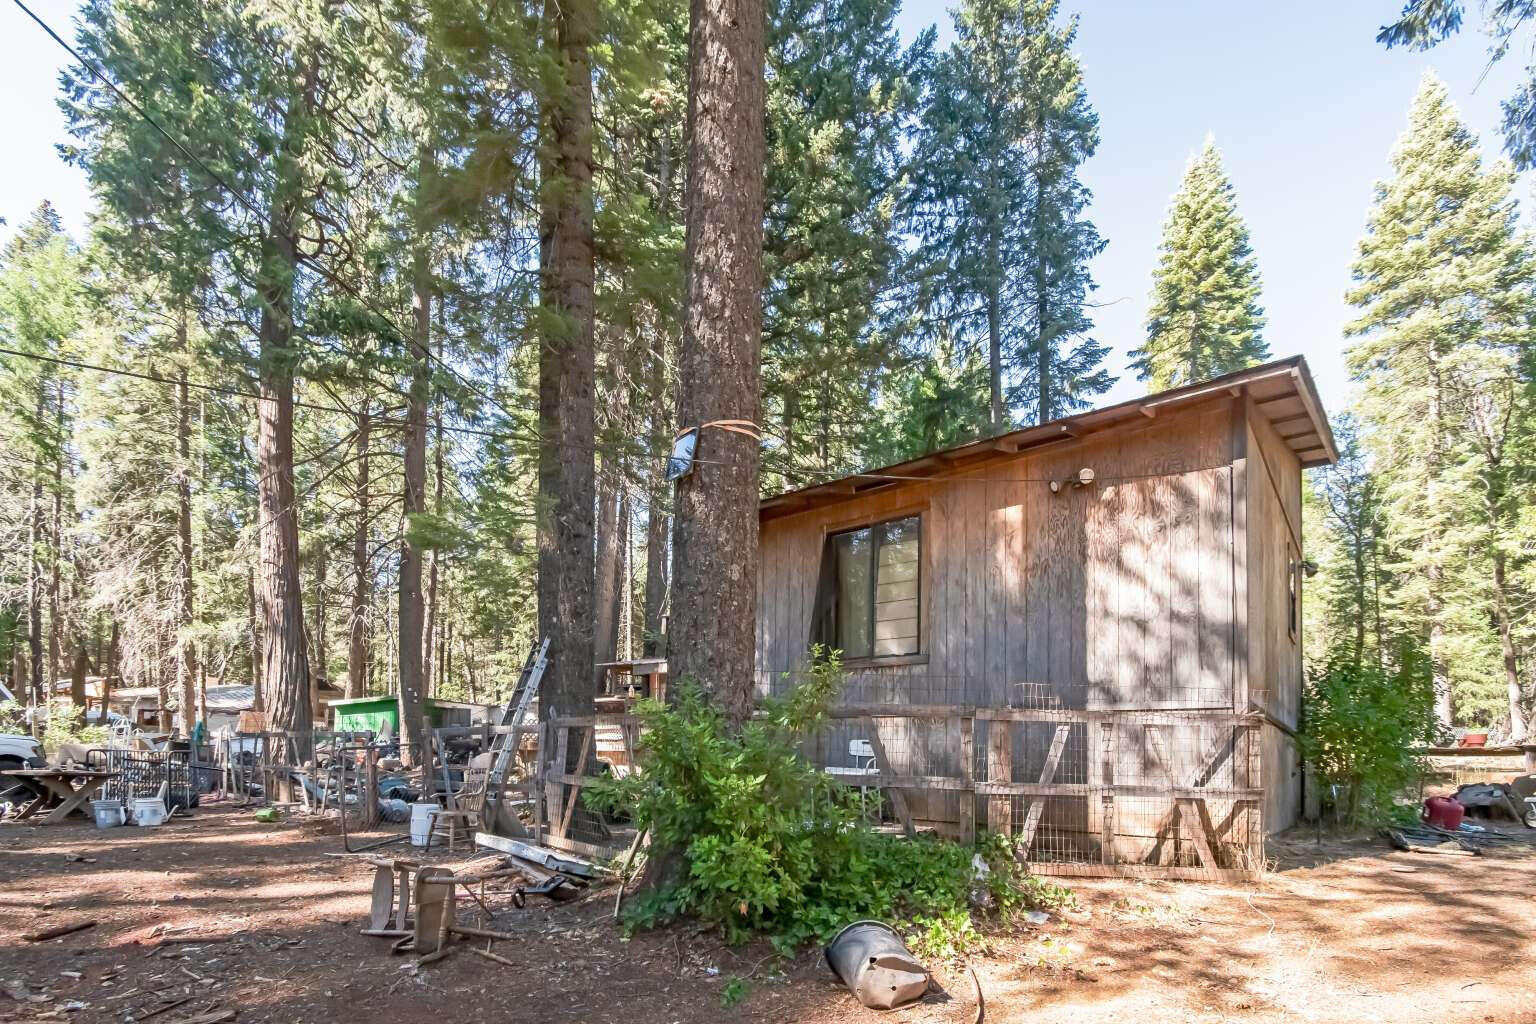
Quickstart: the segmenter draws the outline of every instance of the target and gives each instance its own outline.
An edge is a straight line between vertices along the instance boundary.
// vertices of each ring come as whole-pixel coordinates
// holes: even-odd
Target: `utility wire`
[[[132,109],[135,113],[221,187],[238,203],[258,218],[265,217],[261,208],[217,173],[112,81],[110,77],[95,64],[89,61],[21,0],[13,0],[14,4],[80,64]],[[462,386],[511,417],[516,415],[498,400],[458,372],[452,365],[431,351],[430,347],[417,343],[408,332],[401,331],[390,316],[367,299],[352,284],[303,253],[296,239],[285,231],[282,237],[294,247],[295,261],[314,271],[327,281],[340,288],[380,319],[407,348],[416,348],[427,361],[437,363]],[[535,444],[551,443],[539,438],[533,438]],[[355,411],[347,410],[350,415],[356,416]],[[567,442],[552,442],[569,446]]]

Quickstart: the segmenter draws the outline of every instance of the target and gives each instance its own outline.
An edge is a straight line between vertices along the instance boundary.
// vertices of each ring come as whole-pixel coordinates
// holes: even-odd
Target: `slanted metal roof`
[[[914,479],[940,476],[984,462],[1000,460],[1043,445],[1105,431],[1226,392],[1234,397],[1250,395],[1259,414],[1267,419],[1305,467],[1333,464],[1337,459],[1336,445],[1305,359],[1298,355],[1192,384],[937,451],[907,461],[776,495],[760,502],[760,518],[765,520],[851,499]]]

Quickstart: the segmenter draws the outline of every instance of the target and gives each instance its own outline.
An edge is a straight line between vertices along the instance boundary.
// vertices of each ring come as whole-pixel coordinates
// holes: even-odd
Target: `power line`
[[[229,194],[236,202],[260,219],[264,214],[260,207],[218,174],[113,82],[107,74],[67,42],[46,22],[21,0],[12,0],[17,6],[80,64],[132,109],[141,118]],[[283,230],[282,237],[294,247],[294,259],[344,291],[389,326],[395,337],[409,347],[415,347],[428,362],[436,362],[462,386],[510,416],[516,415],[487,392],[481,389],[424,345],[418,343],[394,323],[389,315],[369,301],[350,283],[302,252],[296,239]]]
[[[172,386],[184,386],[202,391],[246,400],[276,402],[276,398],[242,390],[198,381],[175,378],[147,372],[111,367],[55,356],[0,347],[0,354],[29,359],[74,369],[142,380]],[[522,441],[534,444],[544,443],[534,434],[487,430],[479,428],[445,423],[440,426],[445,431],[499,440]],[[290,401],[295,407],[355,417],[361,416],[357,411],[343,406],[311,402],[295,398]],[[670,456],[637,449],[628,450],[595,445],[593,450],[603,454],[635,458],[665,459]],[[388,427],[404,428],[409,425],[405,421],[381,417],[370,417],[373,423]],[[576,446],[585,451],[586,446]]]

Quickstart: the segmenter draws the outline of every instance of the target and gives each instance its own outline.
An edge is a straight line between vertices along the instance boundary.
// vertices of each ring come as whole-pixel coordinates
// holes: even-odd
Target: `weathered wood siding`
[[[830,533],[907,514],[923,514],[922,633],[919,657],[854,673],[849,699],[1009,706],[1046,692],[1068,708],[1231,708],[1233,681],[1231,403],[1217,401],[1145,421],[1144,425],[1060,443],[967,473],[877,491],[837,505],[767,521],[763,526],[759,601],[758,668],[765,678],[801,667],[807,647],[824,536]],[[1047,480],[1071,478],[1084,466],[1095,470],[1097,483],[1052,495]]]
[[[923,521],[920,651],[915,659],[852,669],[845,700],[862,703],[892,702],[1082,709],[1231,709],[1239,666],[1234,642],[1233,493],[1234,401],[1224,395],[1208,402],[943,478],[885,488],[867,496],[766,522],[762,531],[758,660],[762,690],[802,665],[809,639],[823,540],[828,533],[917,512]],[[883,737],[895,770],[917,774],[957,773],[960,742],[938,722]],[[1115,737],[1116,777],[1164,781],[1142,731],[1130,726]],[[1014,731],[1013,779],[1035,781],[1054,730],[1028,724]],[[1090,782],[1090,744],[1073,740],[1055,775],[1058,782]],[[1097,474],[1094,485],[1051,493],[1048,480],[1071,480],[1086,466]],[[838,732],[818,754],[833,764],[846,760],[846,738]],[[918,816],[953,818],[936,796]],[[987,740],[976,738],[977,770],[987,771]],[[1164,812],[1150,807],[1143,816],[1150,822]],[[1180,759],[1180,773],[1198,770]],[[1214,741],[1196,736],[1200,750]]]
[[[1265,724],[1262,761],[1266,799],[1264,813],[1266,830],[1277,831],[1293,824],[1300,809],[1300,778],[1296,745],[1286,730],[1294,730],[1299,722],[1302,684],[1301,611],[1298,603],[1295,632],[1291,632],[1290,593],[1293,560],[1299,564],[1303,551],[1301,531],[1301,470],[1299,461],[1270,423],[1250,406],[1247,421],[1247,685],[1249,701],[1280,724]],[[1299,589],[1303,581],[1298,573],[1296,581]]]

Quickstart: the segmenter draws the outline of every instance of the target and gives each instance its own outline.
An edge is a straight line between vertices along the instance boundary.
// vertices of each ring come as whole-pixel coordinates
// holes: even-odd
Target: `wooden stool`
[[[431,825],[427,838],[426,848],[430,848],[434,836],[447,839],[449,853],[454,852],[457,840],[461,837],[468,841],[472,841],[475,824],[478,815],[474,811],[441,809],[431,813]]]

